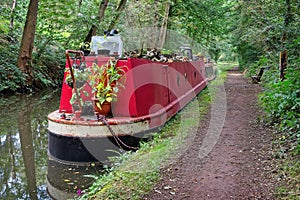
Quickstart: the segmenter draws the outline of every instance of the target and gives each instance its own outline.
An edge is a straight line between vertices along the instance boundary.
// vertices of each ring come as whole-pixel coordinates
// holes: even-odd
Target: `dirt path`
[[[154,188],[152,192],[144,197],[145,200],[162,199],[216,199],[220,200],[231,199],[273,199],[274,180],[272,178],[271,151],[270,153],[272,136],[271,131],[257,123],[257,118],[260,112],[256,104],[257,95],[260,90],[260,86],[252,84],[234,69],[228,72],[228,77],[225,83],[226,99],[227,103],[226,108],[226,116],[224,125],[218,141],[210,153],[203,159],[199,159],[199,147],[208,128],[210,116],[207,116],[203,123],[202,127],[198,130],[197,135],[190,148],[181,156],[179,160],[173,163],[162,170],[163,177],[160,181]]]

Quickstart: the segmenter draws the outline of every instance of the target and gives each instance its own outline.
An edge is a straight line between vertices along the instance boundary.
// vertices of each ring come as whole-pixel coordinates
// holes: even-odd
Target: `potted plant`
[[[92,102],[90,101],[84,101],[83,98],[84,100],[83,95],[84,96],[88,97],[89,95],[85,90],[84,88],[89,79],[90,75],[91,75],[91,71],[90,69],[86,67],[84,62],[80,63],[82,64],[72,66],[72,71],[74,78],[74,83],[72,76],[70,72],[67,75],[65,80],[68,85],[73,88],[71,100],[70,98],[70,104],[72,105],[73,111],[74,113],[78,111],[83,115],[89,115],[93,114],[93,110],[91,110]],[[71,70],[69,68],[68,71],[70,71]]]
[[[90,46],[92,45],[88,42],[83,42],[85,43],[81,43],[80,48],[84,53],[84,56],[88,56],[91,52]]]
[[[90,107],[93,103],[94,111],[102,115],[108,115],[110,112],[111,102],[115,102],[117,99],[117,94],[120,88],[124,86],[125,77],[121,79],[125,73],[124,68],[126,66],[118,67],[116,65],[117,61],[112,57],[107,63],[100,66],[95,63],[93,63],[91,67],[87,67],[82,65],[72,67],[75,84],[73,83],[73,79],[70,73],[66,76],[66,83],[73,88],[73,93],[70,102],[73,107],[74,112],[78,110],[84,115],[90,115],[92,112],[85,113],[85,110],[91,110],[87,107]],[[92,89],[92,94],[90,94],[84,89],[87,82]],[[88,97],[93,94],[92,101],[84,101],[84,96]]]
[[[117,99],[117,94],[120,88],[124,86],[125,78],[126,77],[122,78],[125,73],[124,68],[126,66],[116,66],[117,61],[112,57],[105,65],[99,66],[95,63],[90,67],[91,71],[89,79],[89,84],[91,85],[94,95],[94,99],[93,97],[95,111],[102,115],[108,115],[110,111],[111,106],[111,102],[115,102]]]

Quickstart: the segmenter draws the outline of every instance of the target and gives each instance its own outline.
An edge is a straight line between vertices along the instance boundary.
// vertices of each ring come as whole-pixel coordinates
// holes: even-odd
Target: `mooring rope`
[[[119,147],[122,148],[122,145],[121,147],[120,143],[127,148],[136,150],[140,148],[136,147],[130,146],[124,143],[115,133],[113,129],[112,129],[105,116],[101,115],[97,115],[97,118],[98,122],[100,121],[107,126],[108,129],[114,138]]]

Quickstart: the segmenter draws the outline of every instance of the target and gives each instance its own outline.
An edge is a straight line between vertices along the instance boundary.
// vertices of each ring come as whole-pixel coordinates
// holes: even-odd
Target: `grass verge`
[[[276,175],[279,182],[280,180],[279,186],[275,190],[275,195],[277,199],[290,200],[299,200],[300,194],[300,144],[297,145],[299,146],[293,145],[292,149],[290,146],[291,141],[290,141],[284,136],[274,141],[275,149],[274,156],[276,160],[275,161],[279,167],[278,168],[278,172]]]
[[[300,162],[299,160],[295,158],[296,159],[285,160],[280,172],[281,176],[283,180],[284,184],[277,188],[275,192],[276,196],[278,199],[295,200],[299,200],[300,194]]]

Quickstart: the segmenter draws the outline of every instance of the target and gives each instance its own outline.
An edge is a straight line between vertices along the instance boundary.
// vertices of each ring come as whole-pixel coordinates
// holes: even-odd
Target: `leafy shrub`
[[[17,45],[15,44],[5,44],[5,46],[1,44],[0,45],[0,74],[0,92],[6,91],[10,91],[14,92],[20,89],[22,85],[25,85],[25,79],[18,67],[15,65],[17,57],[15,53],[16,51],[17,53]]]
[[[265,85],[266,90],[261,94],[260,99],[264,107],[270,121],[278,126],[280,130],[289,135],[294,139],[298,140],[298,144],[300,141],[300,78],[300,60],[298,52],[299,52],[299,47],[300,37],[293,40],[288,46],[289,57],[288,62],[288,67],[286,71],[285,80],[281,81],[278,80],[279,73],[277,68],[276,73],[276,78],[272,77],[272,79],[268,78],[268,84]],[[274,62],[276,66],[276,62],[274,61]]]
[[[33,52],[34,62],[35,63],[33,67],[34,76],[35,80],[36,87],[40,88],[51,87],[55,87],[61,84],[64,72],[65,56],[65,51],[58,43],[47,41],[49,42],[40,41],[40,44],[36,44],[37,52]]]
[[[62,76],[63,78],[64,69],[65,57],[63,48],[58,45],[47,44],[40,42],[44,45],[41,49],[39,42],[36,46],[37,52],[35,50],[33,53],[33,63],[34,85],[29,87],[26,83],[26,78],[21,70],[16,66],[19,48],[19,43],[15,41],[14,37],[8,40],[0,35],[0,58],[1,56],[0,65],[0,93],[4,93],[21,92],[25,90],[39,89],[43,89],[49,87],[55,87],[61,84]]]
[[[300,138],[300,78],[299,80],[300,74],[299,69],[291,67],[287,69],[286,75],[286,79],[282,81],[276,81],[270,82],[265,85],[266,89],[260,96],[260,100],[265,110],[270,123],[278,125],[281,131],[289,134],[293,137]]]

